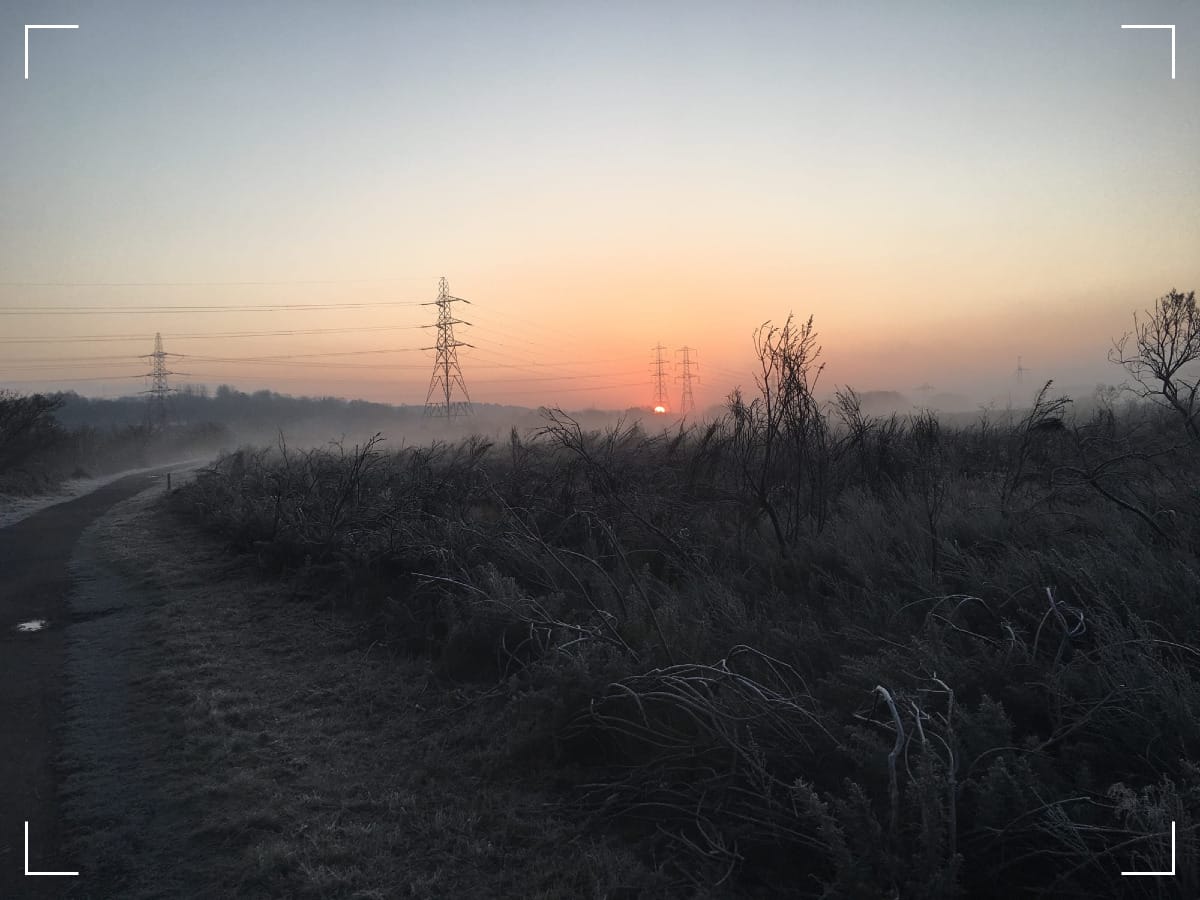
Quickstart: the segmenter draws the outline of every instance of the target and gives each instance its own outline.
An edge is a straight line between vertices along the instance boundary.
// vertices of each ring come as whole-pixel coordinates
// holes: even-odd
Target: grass
[[[1199,451],[1175,421],[1143,406],[1073,416],[1068,401],[1043,391],[1032,409],[1008,421],[949,428],[928,415],[872,420],[846,392],[833,409],[813,402],[812,329],[800,330],[801,356],[765,363],[761,397],[732,397],[728,417],[671,433],[649,434],[635,425],[588,433],[562,412],[548,410],[545,429],[495,445],[478,440],[385,452],[380,441],[328,450],[246,449],[222,458],[171,499],[178,520],[200,524],[293,593],[295,600],[226,596],[219,607],[228,624],[266,609],[281,633],[307,627],[304,656],[275,658],[249,638],[241,665],[261,670],[225,686],[257,697],[274,725],[305,721],[310,741],[330,741],[324,765],[357,775],[365,720],[373,723],[372,753],[407,753],[409,790],[468,769],[478,775],[460,801],[476,807],[417,819],[466,871],[521,830],[502,812],[537,797],[565,820],[595,823],[579,841],[630,840],[637,854],[598,857],[591,875],[567,884],[577,856],[540,845],[534,870],[558,891],[600,885],[714,895],[840,897],[1194,896],[1199,889],[1200,651],[1188,641],[1200,626]],[[308,864],[289,888],[359,869],[373,840],[364,832],[345,844],[344,866]],[[1118,874],[1161,865],[1171,820],[1178,826],[1177,876],[1170,884]],[[394,842],[407,814],[383,802],[360,820]],[[343,741],[324,690],[366,719]],[[493,894],[524,896],[543,888],[497,880]],[[422,882],[418,891],[457,893],[458,882]],[[762,346],[786,355],[792,337],[779,332]]]
[[[435,687],[428,663],[399,655],[364,635],[362,625],[297,602],[289,586],[264,579],[243,561],[228,562],[220,543],[186,530],[146,496],[123,506],[92,538],[106,593],[146,598],[130,647],[126,647],[129,701],[119,714],[136,758],[106,785],[117,750],[101,751],[103,721],[111,717],[111,683],[100,697],[78,697],[103,709],[73,711],[75,764],[66,786],[71,817],[78,825],[73,857],[88,876],[76,886],[77,896],[171,897],[434,897],[461,896],[618,897],[640,885],[669,885],[621,843],[590,831],[560,808],[556,793],[539,772],[513,762],[490,738],[505,729],[503,695]]]

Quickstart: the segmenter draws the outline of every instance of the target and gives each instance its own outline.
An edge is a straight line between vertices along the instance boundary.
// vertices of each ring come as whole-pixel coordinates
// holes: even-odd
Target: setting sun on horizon
[[[155,332],[170,354],[174,383],[423,404],[430,381],[437,278],[472,304],[456,309],[463,376],[474,402],[621,409],[654,406],[647,333],[668,348],[698,347],[694,402],[703,410],[753,379],[752,333],[764,322],[814,315],[827,363],[824,385],[909,391],[921,383],[983,399],[1004,389],[1020,356],[1037,375],[1087,383],[1106,379],[1108,344],[1155,295],[1200,281],[1197,146],[1200,92],[1191,73],[1198,13],[1170,6],[1180,37],[1180,78],[1167,77],[1164,41],[1120,30],[1126,6],[1077,2],[1025,8],[896,4],[547,4],[395,7],[274,9],[205,9],[128,2],[7,5],[0,26],[17,31],[31,16],[79,23],[79,30],[34,36],[30,78],[0,81],[6,117],[0,251],[0,383],[17,390],[67,390],[109,396],[141,390]]]

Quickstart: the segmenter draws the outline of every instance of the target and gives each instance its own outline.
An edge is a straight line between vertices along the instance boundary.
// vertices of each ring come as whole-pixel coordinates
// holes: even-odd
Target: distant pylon
[[[451,306],[453,302],[471,302],[450,295],[446,277],[439,279],[439,292],[436,300],[422,305],[434,305],[438,307],[438,316],[436,324],[424,326],[437,328],[437,337],[435,345],[423,349],[436,351],[434,366],[424,411],[425,416],[453,418],[458,415],[468,415],[472,412],[470,399],[466,388],[457,354],[458,347],[470,347],[474,345],[456,340],[454,333],[454,324],[471,325],[467,321],[454,318]],[[455,384],[461,393],[463,400],[453,400]]]
[[[142,392],[149,395],[148,399],[147,418],[151,424],[159,426],[165,425],[167,420],[167,397],[172,391],[168,384],[168,375],[180,374],[167,370],[166,359],[168,355],[163,348],[161,333],[156,333],[154,353],[138,357],[152,360],[152,371],[145,376],[152,379],[150,389]]]
[[[651,350],[656,354],[651,364],[654,381],[654,412],[666,412],[669,408],[667,381],[667,371],[668,362],[664,355],[665,346],[660,343]]]
[[[685,416],[695,411],[695,404],[692,385],[693,380],[699,380],[699,376],[693,373],[693,368],[698,369],[700,364],[691,356],[696,350],[685,345],[676,352],[682,354],[680,374],[676,378],[682,382],[680,414]]]
[[[1018,385],[1022,383],[1024,375],[1031,371],[1024,367],[1023,366],[1022,361],[1023,357],[1018,355],[1018,364],[1015,372]]]

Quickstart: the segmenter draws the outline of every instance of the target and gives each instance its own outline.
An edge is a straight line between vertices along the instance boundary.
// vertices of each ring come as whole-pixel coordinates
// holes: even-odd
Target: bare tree
[[[728,400],[732,424],[732,444],[741,469],[743,483],[757,508],[769,519],[782,555],[787,556],[789,547],[798,537],[803,521],[809,518],[818,530],[825,524],[829,505],[830,434],[827,420],[814,394],[824,364],[819,362],[820,350],[812,318],[798,325],[790,315],[782,327],[766,322],[755,332],[754,344],[761,371],[754,376],[759,395],[746,403],[740,391],[735,391]]]
[[[1135,390],[1142,397],[1174,410],[1179,414],[1189,435],[1200,441],[1200,365],[1200,315],[1197,310],[1194,290],[1185,294],[1172,289],[1169,293],[1157,299],[1152,310],[1145,311],[1144,316],[1134,315],[1134,330],[1123,335],[1110,350],[1109,359],[1125,368],[1138,386]]]
[[[38,394],[30,395],[21,395],[5,390],[0,390],[0,471],[22,463],[54,444],[59,437],[57,424],[52,414],[64,404],[61,397]]]

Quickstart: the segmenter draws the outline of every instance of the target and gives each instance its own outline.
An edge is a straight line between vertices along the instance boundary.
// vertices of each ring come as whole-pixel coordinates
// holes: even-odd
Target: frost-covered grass
[[[628,838],[690,890],[808,896],[993,897],[1160,896],[1152,879],[1121,878],[1120,872],[1158,867],[1175,820],[1180,851],[1174,888],[1197,893],[1200,726],[1200,508],[1198,452],[1172,421],[1140,409],[1073,420],[1068,404],[1047,395],[1011,424],[946,428],[930,415],[872,420],[845,394],[837,411],[801,404],[772,412],[736,397],[723,420],[657,436],[629,426],[591,434],[554,411],[540,434],[391,451],[379,442],[335,450],[246,449],[221,458],[175,497],[175,505],[304,596],[349,614],[364,644],[431,663],[440,685],[477,685],[503,713],[488,721],[488,750],[562,786],[557,802]],[[368,678],[356,683],[382,703],[389,687]]]
[[[296,602],[291,586],[265,579],[243,560],[229,560],[222,543],[181,524],[155,502],[163,495],[155,490],[120,505],[89,531],[74,562],[77,612],[104,611],[71,628],[62,769],[64,806],[73,842],[65,853],[82,874],[66,896],[140,898],[281,897],[613,897],[639,886],[654,894],[666,881],[620,842],[595,834],[558,807],[555,792],[536,772],[499,754],[490,738],[504,725],[505,708],[486,692],[449,691],[437,685],[426,660],[408,658],[365,637],[358,623]]]

